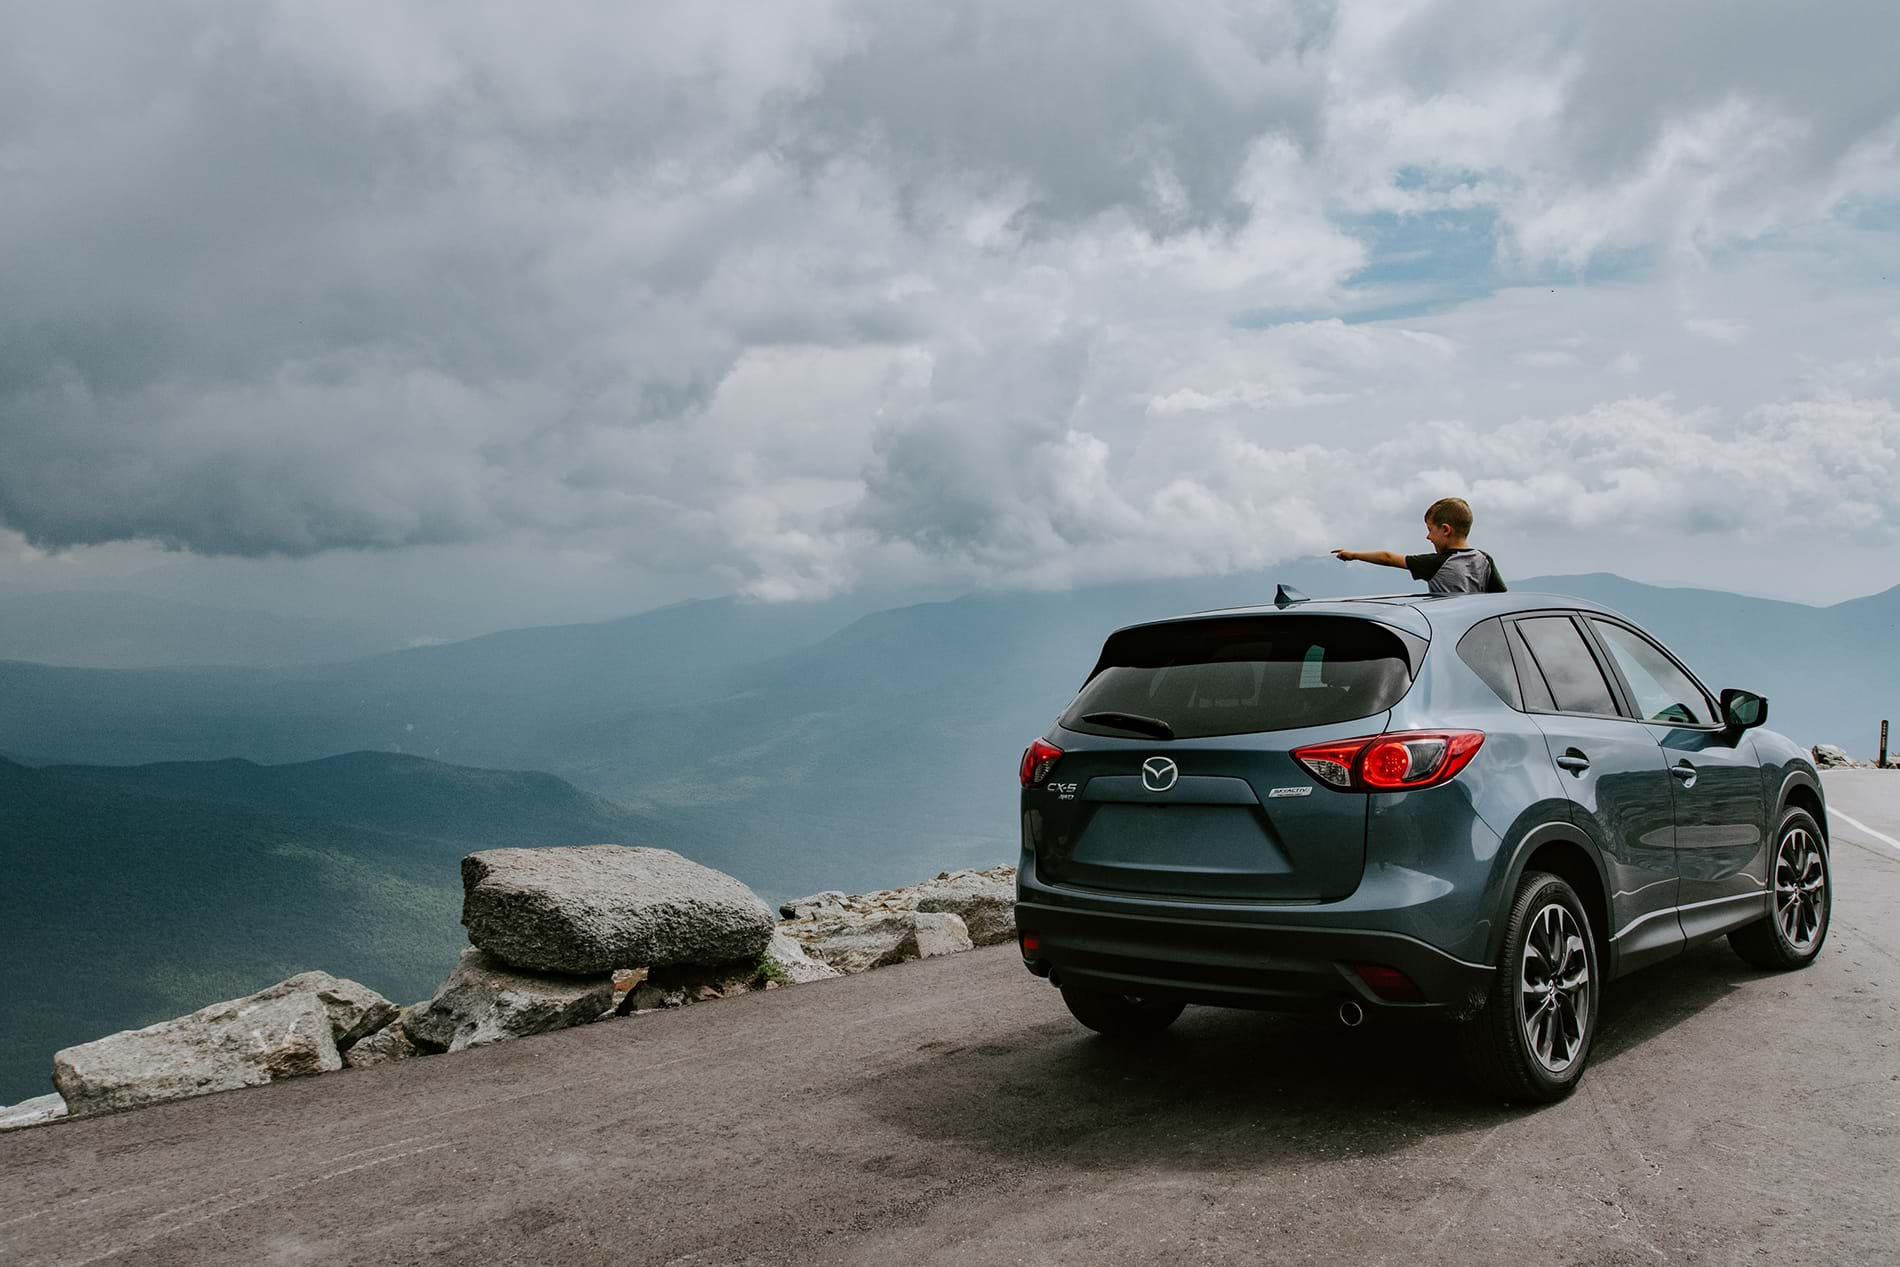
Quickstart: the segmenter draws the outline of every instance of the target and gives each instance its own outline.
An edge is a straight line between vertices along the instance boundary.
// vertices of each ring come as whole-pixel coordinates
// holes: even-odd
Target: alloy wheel
[[[1552,1074],[1561,1074],[1576,1060],[1584,1045],[1587,1020],[1591,1013],[1589,958],[1581,926],[1566,906],[1552,902],[1541,908],[1530,923],[1521,958],[1519,998],[1521,1023],[1528,1048],[1541,1065]]]
[[[1806,829],[1798,826],[1790,829],[1783,837],[1777,851],[1774,882],[1777,924],[1789,947],[1804,954],[1814,945],[1825,925],[1827,914],[1826,867],[1818,844]]]

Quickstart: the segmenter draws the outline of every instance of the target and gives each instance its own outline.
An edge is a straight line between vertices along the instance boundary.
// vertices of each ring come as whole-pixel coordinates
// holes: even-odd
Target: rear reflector
[[[1352,964],[1353,970],[1378,997],[1391,1002],[1422,1002],[1424,997],[1417,985],[1403,973],[1391,966],[1372,964]]]
[[[1019,943],[1022,953],[1026,956],[1039,952],[1041,948],[1039,939],[1036,935],[1028,933],[1019,934]]]
[[[1295,748],[1291,755],[1323,784],[1341,791],[1397,791],[1433,787],[1454,778],[1476,754],[1485,739],[1481,731],[1406,731]]]
[[[1056,763],[1063,756],[1063,751],[1043,739],[1037,739],[1024,752],[1019,769],[1019,775],[1022,786],[1027,787],[1048,778]]]

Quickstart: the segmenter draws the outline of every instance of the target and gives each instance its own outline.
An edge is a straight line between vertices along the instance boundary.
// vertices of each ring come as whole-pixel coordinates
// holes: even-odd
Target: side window
[[[1523,637],[1559,711],[1609,715],[1617,715],[1617,709],[1609,687],[1581,632],[1569,617],[1553,616],[1519,620],[1516,626]]]
[[[1515,623],[1506,623],[1504,627],[1512,655],[1526,711],[1555,712],[1556,705],[1540,671],[1531,657],[1529,649]]]
[[[1460,657],[1495,693],[1513,708],[1521,710],[1524,706],[1517,676],[1501,621],[1495,618],[1476,625],[1456,644]]]
[[[1705,694],[1662,650],[1641,636],[1621,626],[1593,618],[1592,625],[1613,658],[1635,700],[1638,713],[1646,720],[1693,725],[1714,725],[1713,710]]]

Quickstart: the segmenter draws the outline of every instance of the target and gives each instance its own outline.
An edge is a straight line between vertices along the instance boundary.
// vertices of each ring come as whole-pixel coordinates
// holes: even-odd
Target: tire
[[[1825,942],[1831,922],[1831,869],[1826,842],[1814,818],[1801,809],[1791,809],[1783,816],[1775,837],[1775,848],[1771,864],[1771,911],[1759,920],[1729,934],[1730,945],[1743,960],[1757,968],[1779,972],[1804,968],[1814,961]]]
[[[1155,1035],[1167,1029],[1183,1013],[1185,1002],[1163,996],[1140,996],[1095,991],[1064,985],[1061,989],[1063,1000],[1076,1019],[1089,1028],[1108,1037],[1131,1038]]]
[[[1503,950],[1485,1006],[1476,1017],[1458,1026],[1457,1040],[1467,1075],[1481,1092],[1514,1102],[1549,1103],[1563,1099],[1575,1088],[1585,1069],[1597,1027],[1602,979],[1590,917],[1573,889],[1560,876],[1530,871],[1522,878],[1505,925]]]

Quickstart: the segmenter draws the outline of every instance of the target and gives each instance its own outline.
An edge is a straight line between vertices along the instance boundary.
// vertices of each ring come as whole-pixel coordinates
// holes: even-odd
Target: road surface
[[[1860,1263],[1900,1261],[1900,772],[1829,775],[1835,817],[1835,924],[1817,966],[1788,976],[1753,973],[1719,943],[1615,984],[1586,1083],[1567,1103],[1534,1112],[1475,1102],[1430,1037],[1193,1008],[1164,1041],[1129,1049],[1088,1037],[1006,946],[489,1048],[0,1136],[0,1262],[42,1264],[742,1264],[1499,1263]]]

